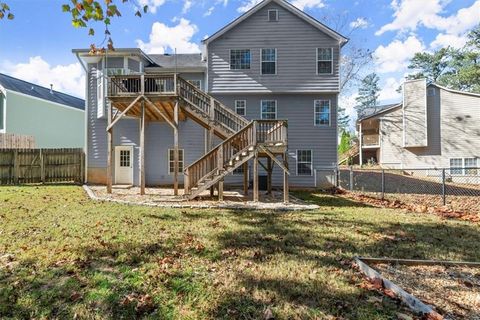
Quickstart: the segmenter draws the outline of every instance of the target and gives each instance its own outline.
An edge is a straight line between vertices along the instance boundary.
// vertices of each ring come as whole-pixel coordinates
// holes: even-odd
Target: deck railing
[[[246,126],[235,134],[228,138],[202,157],[184,169],[185,177],[185,193],[189,193],[193,187],[198,185],[202,181],[219,173],[224,170],[227,165],[235,158],[246,151],[251,147],[255,147],[260,144],[269,144],[286,146],[287,142],[287,120],[253,120]]]
[[[378,146],[379,144],[379,134],[363,134],[362,137],[362,143],[363,147],[374,146]]]
[[[199,89],[192,84],[175,74],[141,74],[137,75],[117,75],[108,77],[108,96],[111,98],[143,95],[178,96],[188,103],[190,107],[197,111],[201,112],[217,124],[221,126],[232,134],[238,131],[244,127],[249,123],[247,119],[237,114],[232,110],[208,94]]]

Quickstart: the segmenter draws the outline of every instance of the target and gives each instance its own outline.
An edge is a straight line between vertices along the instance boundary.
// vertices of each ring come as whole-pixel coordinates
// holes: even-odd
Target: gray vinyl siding
[[[208,71],[209,91],[214,93],[251,92],[337,92],[339,88],[339,42],[332,38],[295,15],[274,3],[271,3],[212,42],[208,46]],[[230,49],[251,49],[251,70],[230,70]],[[260,56],[262,48],[277,48],[277,75],[261,75],[261,61]],[[317,75],[317,48],[333,48],[333,75],[322,74]],[[269,9],[277,9],[279,13],[279,22],[267,22],[267,13]]]
[[[425,147],[428,145],[427,136],[427,117],[426,86],[425,79],[409,81],[406,81],[404,85],[403,118],[404,146],[407,147]]]
[[[289,177],[289,184],[293,187],[315,187],[315,177],[312,171],[312,176],[307,176],[297,175],[296,170],[296,150],[312,150],[313,156],[313,169],[333,168],[337,160],[337,121],[336,117],[337,105],[337,98],[335,94],[319,94],[246,94],[224,95],[215,95],[215,97],[234,110],[234,100],[246,100],[246,118],[251,120],[256,119],[260,119],[260,106],[261,100],[277,100],[277,119],[288,119],[288,161],[291,174]],[[314,126],[314,100],[331,100],[331,126]],[[273,176],[273,182],[274,186],[281,187],[283,182],[283,175],[281,170],[275,165]],[[234,175],[227,177],[226,182],[240,184],[242,180],[242,175]],[[265,175],[264,171],[260,168],[260,175]]]
[[[402,109],[397,109],[381,117],[381,139],[380,160],[381,166],[390,167],[416,168],[421,167],[449,167],[451,158],[460,158],[473,157],[480,158],[480,111],[480,97],[450,92],[436,87],[430,86],[435,92],[435,96],[427,96],[428,146],[415,148],[403,148],[402,141]]]

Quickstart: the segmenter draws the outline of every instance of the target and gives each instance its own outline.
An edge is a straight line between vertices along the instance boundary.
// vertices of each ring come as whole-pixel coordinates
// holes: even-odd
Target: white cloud
[[[364,29],[368,27],[369,25],[368,21],[364,18],[360,17],[350,23],[350,28],[355,29]]]
[[[246,12],[262,1],[263,0],[247,0],[249,1],[244,1],[241,6],[236,10],[241,13],[242,13]]]
[[[301,10],[317,8],[321,8],[325,7],[325,5],[324,0],[291,0],[290,2],[295,6]],[[259,3],[263,1],[261,0],[247,0],[242,2],[241,6],[237,9],[238,12],[243,13],[249,10]]]
[[[152,26],[151,32],[149,36],[149,42],[143,42],[141,39],[136,41],[138,46],[147,53],[154,54],[162,54],[169,50],[174,51],[175,47],[179,53],[196,53],[200,52],[200,48],[197,43],[192,42],[192,37],[199,31],[196,25],[190,23],[188,19],[181,18],[179,22],[176,26],[171,27],[159,22],[155,22]]]
[[[215,8],[214,6],[211,6],[204,14],[203,16],[206,17],[210,16],[213,12]]]
[[[166,0],[138,0],[139,5],[143,7],[143,6],[147,5],[150,12],[154,14],[157,12],[157,8],[161,6],[165,3]]]
[[[388,77],[385,81],[383,85],[381,85],[381,89],[378,100],[384,102],[399,102],[401,98],[401,93],[397,92],[397,90],[400,86],[402,82],[392,77]]]
[[[67,65],[60,65],[52,66],[40,56],[30,57],[28,62],[15,64],[7,61],[1,64],[1,71],[16,78],[17,78],[40,85],[49,88],[51,83],[54,90],[70,94],[75,96],[84,98],[85,94],[85,74],[83,69],[79,63],[74,63]]]
[[[186,14],[191,8],[193,4],[193,1],[191,0],[185,0],[182,10],[182,14]]]
[[[471,7],[459,9],[456,13],[446,17],[440,15],[443,11],[445,7],[450,1],[448,0],[393,0],[391,5],[394,10],[393,21],[381,27],[375,34],[380,35],[388,31],[399,31],[401,32],[414,31],[421,25],[427,28],[442,31],[448,34],[452,34],[459,35],[467,31],[480,22],[480,0],[475,1]]]
[[[434,41],[429,45],[433,49],[437,49],[450,46],[456,48],[462,48],[466,43],[468,39],[467,40],[467,35],[465,34],[459,36],[450,34],[445,34],[441,33],[436,36],[436,37]]]
[[[317,8],[321,8],[325,7],[325,5],[324,0],[293,0],[292,3],[295,6],[301,10]]]
[[[410,35],[405,41],[395,40],[386,46],[380,45],[373,54],[377,68],[378,73],[400,72],[405,70],[408,65],[408,61],[413,57],[415,53],[420,52],[425,50],[423,43],[413,35]]]

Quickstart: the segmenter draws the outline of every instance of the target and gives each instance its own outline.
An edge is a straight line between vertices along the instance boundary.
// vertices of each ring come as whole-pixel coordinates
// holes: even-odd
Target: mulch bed
[[[435,307],[439,313],[447,319],[457,320],[458,319],[480,319],[480,268],[457,266],[442,266],[422,265],[412,266],[397,264],[377,264],[373,267],[378,271],[386,278],[398,285],[424,302]]]
[[[336,192],[339,196],[352,200],[364,203],[376,207],[403,209],[410,212],[434,214],[446,219],[456,219],[473,222],[480,222],[480,210],[478,207],[480,204],[478,197],[462,197],[466,199],[459,199],[457,203],[463,203],[463,208],[459,209],[451,207],[453,205],[442,206],[436,205],[428,199],[428,196],[406,195],[399,195],[399,199],[378,199],[375,195],[356,192],[350,192],[339,188]]]

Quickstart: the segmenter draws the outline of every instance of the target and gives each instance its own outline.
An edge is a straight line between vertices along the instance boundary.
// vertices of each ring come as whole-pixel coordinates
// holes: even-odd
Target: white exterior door
[[[115,184],[129,185],[133,185],[133,147],[129,146],[116,146],[115,149]]]

